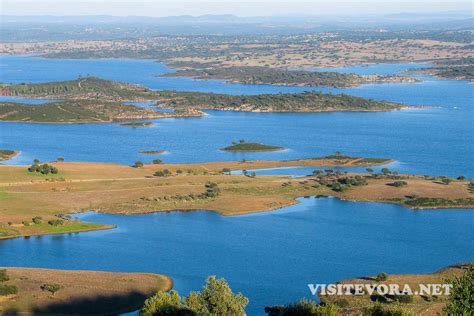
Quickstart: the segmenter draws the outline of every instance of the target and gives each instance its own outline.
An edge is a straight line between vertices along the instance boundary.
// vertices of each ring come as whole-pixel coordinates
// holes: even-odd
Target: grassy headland
[[[362,174],[338,172],[329,170],[302,178],[290,178],[286,176],[255,176],[246,172],[242,175],[229,175],[230,171],[293,166],[367,166],[389,162],[390,160],[372,160],[378,163],[369,163],[365,158],[331,157],[288,161],[213,162],[190,164],[148,164],[135,168],[123,165],[98,163],[70,163],[66,162],[50,163],[60,171],[56,174],[29,173],[24,166],[0,166],[0,238],[107,228],[111,226],[80,222],[63,215],[91,210],[125,214],[163,211],[204,209],[218,212],[224,215],[234,215],[272,210],[297,203],[296,198],[313,195],[329,195],[350,200],[395,203],[414,208],[474,207],[474,197],[469,190],[469,181],[457,180],[390,173],[378,174]],[[405,186],[394,186],[395,181],[403,181]]]
[[[379,295],[381,294],[347,295],[319,295],[322,302],[340,307],[338,315],[359,315],[364,314],[364,310],[374,306],[375,302],[380,302],[383,309],[390,309],[391,307],[402,308],[408,311],[410,315],[443,315],[443,309],[449,301],[450,297],[444,294],[444,290],[442,290],[442,295],[423,295],[419,294],[409,295]],[[411,291],[420,291],[419,284],[444,284],[454,277],[458,277],[465,273],[469,267],[474,267],[474,262],[468,262],[450,266],[429,274],[388,274],[382,273],[377,276],[372,276],[343,280],[337,283],[342,284],[358,284],[383,285],[394,284],[398,285],[400,289],[404,288],[405,284],[409,284]]]
[[[366,83],[399,82],[415,82],[416,80],[412,78],[399,76],[369,75],[363,76],[352,73],[348,74],[333,72],[319,72],[295,70],[278,69],[266,67],[219,67],[215,68],[187,68],[181,69],[173,73],[168,73],[162,76],[169,77],[191,77],[197,79],[219,79],[234,83],[251,84],[262,84],[292,86],[327,86],[343,88],[357,86]]]
[[[17,289],[16,294],[0,296],[0,314],[75,314],[116,314],[130,312],[140,308],[145,300],[160,290],[165,291],[170,290],[172,286],[171,279],[162,275],[147,273],[126,273],[73,270],[75,271],[25,268],[9,268],[1,268],[1,270],[5,269],[8,280],[1,283]],[[46,285],[55,286],[59,290],[54,293],[48,291]]]

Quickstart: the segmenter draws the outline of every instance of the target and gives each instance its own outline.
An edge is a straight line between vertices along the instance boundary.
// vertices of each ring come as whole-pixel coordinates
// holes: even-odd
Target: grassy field
[[[99,315],[129,312],[140,308],[146,298],[154,294],[159,290],[165,291],[171,289],[172,285],[171,279],[162,275],[146,273],[124,273],[89,271],[76,271],[22,268],[4,268],[9,280],[0,284],[16,286],[18,293],[13,295],[5,296],[0,296],[0,314],[14,314],[21,313],[25,315],[34,314],[90,314]],[[44,284],[58,284],[61,288],[54,295],[41,289]]]
[[[334,174],[321,180],[316,176],[295,179],[284,176],[260,176],[228,175],[228,170],[236,170],[296,166],[357,166],[363,158],[338,158],[325,158],[289,161],[261,161],[147,165],[137,168],[123,165],[100,163],[71,163],[67,162],[51,163],[59,170],[58,174],[29,173],[24,166],[0,166],[0,238],[111,228],[111,226],[80,222],[63,215],[91,210],[103,212],[127,214],[163,211],[207,209],[226,215],[235,215],[272,210],[297,203],[295,198],[311,195],[330,195],[351,200],[396,203],[415,208],[460,207],[474,207],[474,195],[468,191],[468,181],[454,181],[444,185],[439,179],[416,176],[400,175],[407,184],[403,187],[394,187],[392,176],[379,176],[348,174]],[[436,203],[425,206],[416,204],[426,198],[435,199]],[[461,201],[452,206],[452,201]],[[55,226],[57,220],[63,221]],[[42,219],[35,221],[35,216]]]
[[[441,315],[443,309],[449,300],[449,296],[443,295],[415,295],[405,301],[400,302],[395,298],[389,295],[383,296],[366,295],[319,295],[322,302],[331,303],[342,307],[341,315],[360,315],[365,308],[373,305],[375,299],[381,301],[385,307],[398,306],[410,311],[415,315]],[[346,284],[398,284],[402,290],[404,285],[408,284],[412,291],[419,291],[419,284],[444,284],[454,276],[459,276],[466,271],[468,266],[474,266],[473,262],[470,263],[458,264],[444,268],[433,273],[427,274],[389,274],[386,280],[378,281],[376,276],[371,276],[344,280],[339,283]]]

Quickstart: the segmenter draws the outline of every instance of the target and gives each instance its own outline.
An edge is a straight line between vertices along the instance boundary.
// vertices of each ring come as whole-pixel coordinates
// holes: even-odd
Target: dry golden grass
[[[132,311],[141,307],[145,299],[160,290],[166,291],[172,288],[172,282],[170,278],[162,275],[146,273],[124,273],[89,271],[75,271],[25,268],[0,268],[5,269],[10,280],[3,284],[15,285],[18,289],[18,294],[0,298],[0,314],[17,313],[33,314],[42,313],[55,313],[94,314],[98,315],[120,313]],[[62,288],[54,295],[40,289],[43,284],[59,284]]]
[[[343,193],[336,192],[325,186],[318,185],[313,177],[299,178],[295,179],[284,176],[264,176],[250,177],[242,175],[225,175],[220,171],[224,168],[234,169],[250,169],[289,166],[342,166],[340,161],[320,159],[294,161],[270,161],[224,162],[165,165],[145,165],[142,169],[123,165],[98,163],[53,163],[60,171],[55,175],[42,175],[29,173],[26,166],[0,166],[0,238],[29,235],[111,228],[97,224],[66,220],[65,225],[54,227],[45,223],[39,225],[32,223],[32,217],[41,216],[44,222],[55,219],[58,214],[67,214],[92,210],[103,212],[124,214],[179,210],[212,210],[224,215],[235,215],[272,210],[294,204],[297,198],[303,196],[325,194],[352,200],[369,201],[383,201],[401,203],[407,195],[416,195],[420,197],[455,199],[472,198],[472,193],[467,192],[467,182],[455,181],[448,185],[442,184],[421,177],[409,176],[406,187],[398,188],[388,185],[394,180],[367,178],[369,185],[351,188]],[[206,190],[205,186],[207,182],[215,182],[221,191],[217,197],[205,198],[201,196]],[[152,176],[156,170],[170,169],[172,175],[165,177]],[[343,165],[356,165],[359,160],[353,159]]]

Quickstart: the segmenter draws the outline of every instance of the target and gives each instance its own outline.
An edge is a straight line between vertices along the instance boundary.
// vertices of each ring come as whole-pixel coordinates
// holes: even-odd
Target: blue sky
[[[345,15],[368,14],[386,14],[404,12],[425,12],[472,11],[472,0],[464,1],[455,0],[451,1],[427,0],[421,1],[399,0],[395,1],[373,0],[347,0],[343,1],[335,0],[331,1],[325,0],[301,1],[264,0],[256,1],[242,0],[238,1],[232,0],[209,1],[203,0],[138,0],[132,1],[114,0],[0,0],[0,10],[3,15],[106,15],[126,16],[130,15],[143,16],[201,15],[208,14],[232,14],[240,16],[302,15]]]

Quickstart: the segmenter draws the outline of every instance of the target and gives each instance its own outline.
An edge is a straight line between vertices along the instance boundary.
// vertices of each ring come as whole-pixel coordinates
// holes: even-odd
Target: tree
[[[376,281],[380,282],[381,281],[386,281],[388,278],[388,274],[384,272],[379,273],[376,277]]]
[[[386,174],[390,174],[392,172],[387,168],[382,168],[381,171],[382,173],[386,175]]]
[[[447,177],[445,177],[440,180],[446,185],[449,185],[452,181],[453,180]]]
[[[181,315],[181,316],[196,315],[207,315],[211,316],[230,315],[236,316],[241,315],[245,315],[245,308],[249,300],[240,293],[234,294],[224,278],[218,280],[215,276],[211,276],[206,280],[206,284],[200,292],[191,292],[186,298],[181,298],[177,291],[170,291],[169,293],[159,292],[150,298],[146,300],[140,314],[142,316]]]
[[[457,180],[462,181],[463,181],[467,178],[464,176],[459,176],[457,179]]]
[[[60,284],[53,283],[51,284],[44,284],[39,288],[44,291],[50,292],[52,296],[55,296],[55,293],[59,291],[62,287]]]
[[[57,161],[60,162],[64,162],[65,158],[62,156],[58,157],[57,156]]]
[[[34,217],[33,216],[32,220],[34,224],[40,224],[44,221],[42,221],[42,217],[38,216]]]
[[[370,174],[371,174],[375,171],[371,168],[367,168],[366,171]]]
[[[144,166],[143,162],[139,161],[136,161],[132,167],[136,168],[140,168]]]
[[[186,315],[187,308],[184,305],[180,296],[177,291],[173,290],[169,292],[164,292],[160,291],[153,296],[146,300],[140,314],[142,316],[181,315]],[[189,315],[195,314],[190,311],[189,310]]]
[[[151,162],[154,164],[161,164],[162,162],[162,160],[160,159],[155,159]]]
[[[231,173],[231,169],[227,168],[223,168],[222,171],[222,173],[230,175]]]
[[[210,315],[245,315],[245,308],[249,301],[240,293],[234,294],[224,278],[218,279],[215,276],[210,276],[206,281],[206,283],[201,292],[191,292],[188,297],[185,298],[184,302],[191,310],[199,314]]]
[[[446,306],[445,311],[447,315],[474,315],[474,267],[470,266],[461,276],[448,280],[448,283],[452,284],[453,286],[451,290],[451,302]]]

